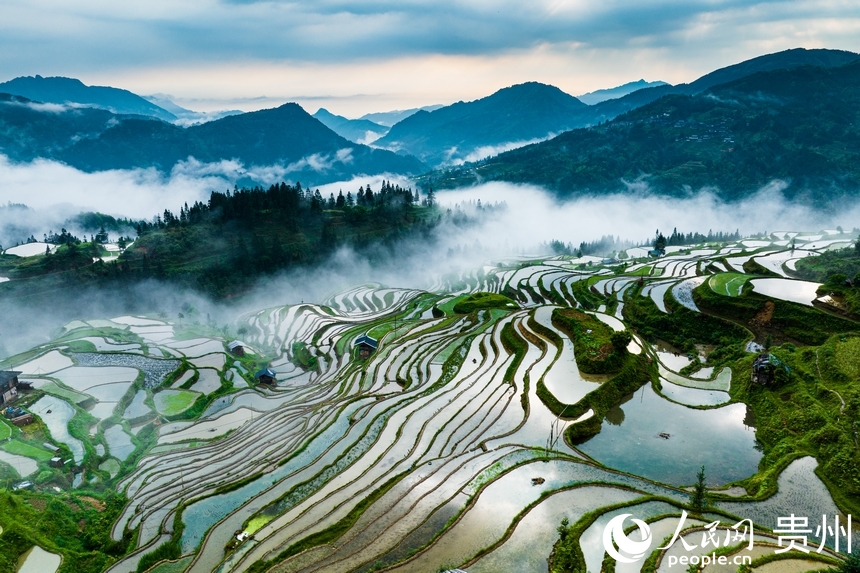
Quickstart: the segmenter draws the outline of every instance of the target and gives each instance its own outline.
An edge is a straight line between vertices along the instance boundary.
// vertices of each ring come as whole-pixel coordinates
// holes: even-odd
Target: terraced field
[[[732,398],[733,385],[750,373],[734,375],[725,358],[706,362],[710,347],[685,357],[655,348],[655,337],[638,327],[631,338],[613,336],[639,323],[642,307],[657,318],[704,313],[694,302],[699,288],[734,298],[751,275],[727,272],[727,258],[768,256],[768,266],[793,260],[778,236],[734,244],[696,247],[650,261],[641,259],[605,268],[592,257],[497,261],[418,291],[363,284],[319,302],[269,308],[240,317],[228,333],[193,324],[182,327],[150,316],[74,322],[55,342],[5,361],[39,388],[30,404],[63,456],[74,458],[74,471],[48,469],[42,449],[12,427],[5,451],[37,460],[45,483],[93,493],[115,488],[128,499],[109,533],[114,542],[134,539],[125,555],[114,560],[108,571],[243,572],[430,571],[458,567],[474,571],[498,571],[515,562],[517,571],[546,571],[562,517],[571,523],[576,555],[593,571],[605,558],[593,531],[621,506],[635,507],[662,532],[675,526],[700,466],[707,465],[718,518],[729,526],[750,512],[762,517],[762,529],[777,525],[763,498],[774,492],[757,486],[766,467],[745,406]],[[556,307],[588,308],[614,335],[593,354],[616,353],[620,370],[598,376],[580,373],[571,339],[552,321]],[[838,508],[815,472],[815,460],[793,468],[792,480],[822,495],[793,497],[793,512],[817,515]],[[366,333],[379,337],[377,350],[364,360],[353,349],[355,339]],[[227,354],[226,342],[241,335],[248,350],[243,358]],[[275,370],[276,384],[259,384],[252,375],[263,366]],[[462,301],[508,300],[474,293],[505,295],[517,304],[459,305]],[[74,353],[68,345],[86,339],[98,352]]]

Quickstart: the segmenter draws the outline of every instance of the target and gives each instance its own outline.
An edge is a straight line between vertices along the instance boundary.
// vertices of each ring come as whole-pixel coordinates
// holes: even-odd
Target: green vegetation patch
[[[836,364],[843,373],[850,378],[856,380],[860,379],[860,338],[852,338],[836,344],[834,352],[834,356]]]
[[[587,280],[581,280],[571,283],[570,289],[574,298],[587,310],[596,310],[600,305],[605,303],[605,297],[591,290]]]
[[[515,309],[520,307],[516,302],[504,295],[485,292],[476,292],[458,301],[453,307],[453,312],[459,314],[468,314],[475,311],[486,309]]]
[[[94,400],[93,398],[82,393],[64,387],[53,381],[47,381],[40,386],[40,390],[67,400],[80,406],[86,402]]]
[[[196,392],[184,390],[165,389],[153,395],[153,400],[157,411],[161,414],[167,416],[173,416],[182,413],[192,406],[200,395]]]
[[[130,537],[114,543],[109,532],[124,505],[125,499],[109,491],[101,500],[92,496],[84,497],[73,494],[44,494],[29,492],[10,492],[0,490],[0,527],[4,531],[0,538],[0,571],[10,573],[17,570],[19,557],[36,545],[50,552],[61,554],[63,559],[58,573],[98,573],[106,569],[128,550]]]
[[[7,452],[27,457],[41,461],[46,461],[51,459],[54,455],[54,454],[42,448],[36,447],[26,443],[16,440],[11,440],[0,445]]]
[[[528,349],[527,343],[516,332],[511,323],[508,323],[503,326],[500,337],[504,348],[509,353],[513,355],[513,359],[506,371],[503,378],[505,382],[513,383],[513,378],[516,371],[525,356]]]
[[[0,420],[0,440],[4,440],[12,436],[12,427],[2,420]]]
[[[292,353],[291,361],[298,366],[306,370],[316,370],[318,366],[318,361],[316,357],[312,355],[309,349],[305,343],[300,341],[294,341],[291,347]]]
[[[654,268],[653,265],[646,265],[639,268],[634,271],[627,273],[632,276],[649,276]]]
[[[652,342],[659,338],[688,353],[697,353],[696,344],[712,345],[718,347],[708,355],[709,364],[716,364],[727,359],[740,356],[744,353],[743,344],[752,336],[747,329],[732,322],[707,314],[692,311],[673,302],[672,297],[667,297],[667,308],[671,308],[671,313],[667,314],[659,310],[651,298],[640,296],[640,290],[637,286],[628,296],[623,310],[624,318],[636,331],[642,337]],[[704,293],[719,308],[725,307],[739,299],[726,297],[716,294],[706,285],[702,285],[694,290],[694,299],[698,305],[699,299],[695,293]]]
[[[842,511],[846,513],[857,513],[860,509],[857,502],[860,497],[860,453],[854,441],[854,430],[860,422],[860,392],[854,379],[849,378],[836,366],[834,356],[841,346],[850,350],[856,343],[849,345],[837,334],[820,346],[796,349],[790,344],[771,348],[770,352],[791,369],[780,384],[765,387],[749,381],[754,355],[746,356],[735,363],[730,393],[734,401],[746,403],[754,410],[756,422],[756,439],[762,446],[764,454],[758,473],[743,483],[751,495],[759,497],[770,495],[775,491],[778,474],[796,458],[812,455],[820,462],[816,472],[827,486]]]
[[[437,305],[437,307],[442,313],[447,315],[454,314],[454,306],[462,300],[466,299],[468,295],[459,295],[448,300],[441,304]]]
[[[720,296],[704,285],[693,290],[694,302],[703,312],[731,320],[761,335],[770,334],[775,345],[787,342],[815,345],[823,344],[832,334],[860,331],[860,324],[820,311],[815,308],[797,303],[769,298],[753,291],[749,282],[743,289],[740,296],[730,297]],[[701,326],[697,332],[691,330],[690,334],[702,342],[723,336],[716,332],[709,332],[711,327]],[[628,304],[624,310],[625,318],[631,318],[630,309]],[[684,346],[666,337],[662,337],[679,347]],[[670,316],[681,314],[684,309],[679,309]]]
[[[838,274],[853,279],[860,276],[860,248],[852,246],[848,248],[824,252],[817,256],[805,257],[797,261],[795,267],[797,276],[805,280],[824,283],[832,276]]]
[[[720,295],[734,297],[740,295],[744,285],[748,282],[751,277],[745,274],[731,273],[721,273],[713,276],[708,280],[708,284],[713,291]]]
[[[625,349],[615,347],[612,342],[613,329],[593,316],[573,309],[555,309],[552,314],[552,323],[568,335],[574,341],[574,352],[577,363],[581,371],[590,374],[602,374],[618,372],[621,368],[623,358],[626,353]]]

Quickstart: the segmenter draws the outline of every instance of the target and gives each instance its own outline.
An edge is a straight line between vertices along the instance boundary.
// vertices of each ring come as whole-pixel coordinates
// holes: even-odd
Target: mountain
[[[100,108],[117,114],[150,116],[166,121],[173,121],[177,119],[174,114],[127,90],[110,87],[87,86],[77,79],[61,77],[42,77],[37,75],[20,77],[0,84],[0,93],[7,93],[22,96],[33,101],[57,104],[68,104]]]
[[[384,135],[389,131],[388,127],[373,122],[365,119],[352,120],[345,117],[333,114],[321,107],[313,116],[315,118],[339,135],[353,142],[366,144],[376,140]]]
[[[478,153],[491,154],[494,148],[508,146],[545,138],[575,126],[577,115],[589,107],[555,87],[535,82],[530,82],[502,89],[487,97],[470,102],[459,102],[430,112],[419,111],[394,125],[387,135],[376,141],[374,145],[415,155],[427,163],[437,165],[472,159]]]
[[[439,188],[490,180],[499,180],[544,185],[562,196],[623,191],[633,181],[645,182],[655,193],[684,195],[691,189],[714,186],[726,200],[744,197],[776,179],[786,183],[785,195],[818,202],[839,201],[844,195],[856,195],[860,185],[860,142],[855,133],[860,122],[860,60],[838,67],[806,66],[757,72],[711,87],[696,95],[670,94],[599,126],[570,131],[552,139],[505,153],[472,166],[426,176],[423,183]]]
[[[667,84],[639,89],[622,96],[588,105],[554,87],[532,82],[503,89],[488,97],[467,103],[460,102],[431,112],[417,112],[393,126],[387,135],[376,141],[375,145],[396,151],[414,154],[425,162],[438,167],[473,161],[543,139],[566,130],[597,125],[671,94],[696,95],[711,87],[764,71],[810,66],[825,68],[842,66],[859,58],[858,54],[846,51],[821,49],[809,50],[798,48],[755,58],[711,72],[688,84],[671,85]]]
[[[172,101],[169,96],[162,94],[153,94],[155,95],[141,96],[146,100],[166,110],[174,115],[178,119],[172,123],[185,126],[211,121],[232,115],[237,115],[245,112],[238,110],[227,110],[211,112],[198,112],[181,107]]]
[[[637,108],[670,94],[696,95],[714,86],[732,81],[760,72],[794,68],[802,66],[812,66],[825,68],[843,66],[860,58],[860,54],[839,50],[797,48],[758,57],[711,72],[688,84],[668,85],[640,89],[620,98],[603,101],[590,108],[591,114],[587,121],[577,127],[584,127],[610,120],[626,112]]]
[[[412,108],[405,110],[395,110],[387,112],[376,112],[366,114],[358,119],[368,120],[386,127],[390,127],[408,117],[419,111],[433,111],[445,106],[439,104],[416,108]]]
[[[241,161],[246,167],[280,165],[294,176],[313,176],[316,182],[332,181],[357,174],[386,172],[412,174],[421,172],[425,167],[416,159],[350,142],[324,126],[295,103],[289,103],[276,108],[241,114],[186,128],[148,120],[128,119],[108,129],[97,138],[82,140],[60,154],[59,158],[79,168],[90,171],[119,168],[149,167],[154,166],[167,171],[178,162],[191,156],[202,162],[215,162],[230,158]]]
[[[0,93],[0,152],[15,161],[29,161],[39,157],[51,157],[58,151],[74,144],[78,139],[96,137],[108,128],[111,122],[115,122],[118,116],[108,111],[95,108],[71,108],[58,104],[46,104],[32,101],[21,96]]]
[[[285,177],[309,179],[318,184],[352,177],[358,174],[379,173],[416,174],[427,168],[415,158],[350,142],[329,129],[294,103],[271,109],[231,116],[186,128],[142,116],[117,115],[105,110],[86,108],[72,108],[36,102],[17,96],[0,93],[0,151],[14,161],[28,161],[41,157],[58,160],[85,171],[155,167],[168,173],[178,162],[193,158],[201,162],[240,161],[245,168],[276,166]]]
[[[608,100],[618,98],[638,90],[651,87],[656,87],[664,85],[668,85],[666,82],[660,81],[647,82],[643,79],[640,80],[623,84],[623,85],[612,88],[598,90],[581,95],[575,97],[587,105],[593,105]]]

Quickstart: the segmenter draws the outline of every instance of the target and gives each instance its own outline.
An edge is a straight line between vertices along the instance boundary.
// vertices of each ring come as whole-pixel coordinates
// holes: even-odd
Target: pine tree
[[[707,491],[707,488],[705,480],[705,466],[703,465],[697,475],[697,481],[691,496],[690,505],[695,511],[700,513],[711,504],[709,498]]]

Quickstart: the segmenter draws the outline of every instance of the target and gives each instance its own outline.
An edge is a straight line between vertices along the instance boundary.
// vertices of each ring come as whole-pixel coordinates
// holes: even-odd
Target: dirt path
[[[844,410],[846,406],[845,402],[841,395],[835,390],[826,387],[821,384],[821,387],[829,391],[834,393],[839,399],[841,403],[840,412],[840,416],[844,414]],[[820,384],[823,377],[821,371],[820,371],[818,350],[816,348],[816,369],[818,374]]]

